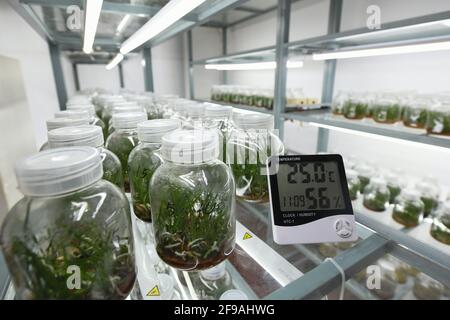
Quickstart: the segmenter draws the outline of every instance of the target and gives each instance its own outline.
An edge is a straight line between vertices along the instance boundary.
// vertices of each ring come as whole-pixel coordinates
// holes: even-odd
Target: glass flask
[[[439,202],[439,188],[436,186],[437,184],[434,178],[425,178],[417,183],[416,188],[419,192],[421,196],[421,200],[423,201],[424,205],[424,217],[427,217],[434,212],[438,206]]]
[[[128,168],[132,202],[135,215],[141,220],[147,222],[151,222],[151,211],[149,197],[149,182],[155,171],[159,167],[163,161],[160,154],[161,142],[162,138],[165,134],[178,129],[181,125],[179,120],[173,119],[160,119],[158,120],[150,120],[139,123],[137,129],[139,143],[131,152],[128,161]]]
[[[400,103],[394,100],[383,99],[373,103],[371,107],[371,115],[374,121],[380,123],[392,124],[400,120],[402,108],[401,109]]]
[[[231,118],[233,110],[232,106],[225,106],[216,104],[206,103],[204,105],[204,127],[211,129],[216,129],[219,133],[219,140],[220,146],[219,159],[225,163],[227,162],[226,153],[227,139],[232,129],[232,123]]]
[[[24,196],[9,212],[2,226],[0,243],[19,299],[125,299],[133,288],[136,276],[132,233],[129,204],[124,194],[114,185],[102,179],[102,163],[99,150],[89,147],[72,147],[48,150],[28,157],[18,162],[16,166],[16,174],[19,187]]]
[[[431,226],[430,232],[433,237],[437,240],[445,244],[450,245],[450,201],[445,201],[436,213],[433,218],[433,222]]]
[[[88,125],[89,123],[88,118],[72,119],[74,118],[57,118],[53,119],[50,119],[46,121],[47,131],[48,132],[55,129],[64,127],[68,127],[84,125]],[[45,142],[38,151],[48,150],[49,148],[48,142]]]
[[[226,269],[225,261],[216,266],[202,271],[200,271],[200,275],[193,284],[196,289],[198,293],[199,299],[204,300],[218,300],[222,294],[226,291],[234,288],[232,284],[231,276]]]
[[[430,277],[423,273],[419,273],[415,279],[413,289],[413,293],[416,298],[420,300],[440,300],[441,297],[444,291],[444,286],[439,282]]]
[[[363,193],[365,188],[369,183],[371,179],[375,174],[375,171],[373,167],[367,164],[363,163],[361,164],[356,165],[355,169],[358,173],[358,177],[360,181],[360,192]]]
[[[366,113],[368,106],[368,102],[365,100],[361,98],[352,98],[352,97],[348,99],[347,100],[344,105],[344,116],[348,119],[362,119],[366,117]]]
[[[231,167],[234,177],[236,185],[236,195],[244,200],[252,202],[266,202],[269,200],[267,176],[266,173],[266,161],[268,157],[275,155],[282,155],[284,152],[284,146],[280,139],[275,135],[273,128],[273,116],[260,113],[251,113],[233,112],[233,123],[234,127],[228,136],[227,153],[227,162]]]
[[[403,124],[408,127],[417,128],[425,128],[427,119],[427,103],[423,101],[418,100],[409,103],[404,107],[403,114]]]
[[[107,126],[96,114],[94,105],[90,104],[81,105],[79,104],[75,104],[73,105],[67,106],[67,110],[71,111],[72,110],[80,110],[88,112],[89,116],[89,124],[98,126],[102,128],[103,135],[105,140],[108,134],[108,128]]]
[[[124,189],[124,182],[121,164],[120,161],[116,155],[104,147],[104,140],[102,131],[99,126],[89,125],[83,125],[85,126],[71,127],[65,127],[53,130],[48,133],[49,145],[51,149],[75,146],[87,146],[95,148],[100,152],[103,166],[103,174],[102,178],[116,185],[123,191]]]
[[[416,226],[420,223],[423,217],[424,209],[424,204],[420,197],[420,193],[415,190],[411,189],[404,189],[396,199],[395,204],[392,215],[392,217],[394,220],[408,228]]]
[[[450,136],[450,104],[446,104],[438,105],[432,108],[428,113],[427,121],[426,123],[426,127],[428,134],[433,134],[446,136]]]
[[[162,140],[161,154],[164,160],[163,164],[155,171],[150,183],[150,200],[157,253],[163,261],[173,267],[184,270],[201,270],[215,266],[227,258],[233,250],[235,241],[235,218],[234,214],[235,196],[235,188],[233,178],[229,168],[221,161],[217,159],[219,150],[217,133],[210,130],[177,130],[164,136]]]
[[[371,179],[370,183],[365,187],[364,192],[363,205],[368,209],[374,211],[385,211],[389,205],[390,193],[385,180],[381,178],[376,177]]]
[[[129,176],[128,171],[128,159],[131,152],[139,142],[137,132],[137,124],[147,120],[147,113],[120,113],[113,116],[113,125],[115,130],[108,138],[106,142],[106,148],[115,154],[120,160],[122,168],[124,180],[124,186],[125,192],[130,192]]]
[[[387,185],[390,192],[390,198],[389,203],[394,205],[396,197],[401,193],[401,191],[405,186],[404,180],[403,182],[401,176],[402,175],[389,171],[384,176],[385,180],[387,181]]]
[[[348,169],[350,170],[346,170],[346,175],[348,187],[350,198],[352,200],[357,200],[360,189],[360,181],[358,177],[358,173],[354,170]]]

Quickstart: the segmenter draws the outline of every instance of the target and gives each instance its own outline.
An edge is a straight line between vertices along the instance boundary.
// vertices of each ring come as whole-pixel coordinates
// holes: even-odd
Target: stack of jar
[[[415,95],[411,93],[355,93],[339,92],[335,98],[332,107],[333,114],[337,115],[341,115],[348,119],[355,120],[360,120],[366,118],[370,118],[379,123],[390,124],[401,123],[405,126],[411,128],[417,128],[426,130],[428,134],[450,136],[450,97],[445,94],[437,94],[433,96]]]

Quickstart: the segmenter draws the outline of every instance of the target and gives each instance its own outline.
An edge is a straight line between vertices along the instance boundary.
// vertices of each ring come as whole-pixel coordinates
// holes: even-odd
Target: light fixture
[[[121,33],[123,29],[127,26],[131,17],[131,15],[130,14],[126,14],[122,20],[120,22],[117,28],[116,33],[119,34]]]
[[[84,37],[83,50],[86,54],[90,54],[93,50],[93,45],[98,24],[102,6],[103,0],[86,0],[85,11]]]
[[[126,54],[148,41],[169,27],[207,0],[171,0],[161,9],[145,24],[123,43],[120,49],[121,54]]]
[[[124,56],[120,53],[118,53],[106,66],[105,68],[108,70],[110,70],[116,66],[123,60]]]
[[[239,70],[272,70],[276,68],[276,62],[272,61],[266,62],[245,63],[225,64],[209,64],[205,65],[205,69],[212,70],[228,71]],[[303,61],[287,61],[287,68],[301,68],[303,65]]]
[[[387,55],[402,54],[409,53],[430,52],[435,51],[450,50],[450,41],[446,41],[442,42],[437,42],[418,44],[386,47],[365,49],[347,50],[320,53],[316,53],[312,55],[313,60],[320,61],[320,60],[341,59]]]
[[[450,27],[450,19],[446,20],[442,23],[446,26],[449,27]]]

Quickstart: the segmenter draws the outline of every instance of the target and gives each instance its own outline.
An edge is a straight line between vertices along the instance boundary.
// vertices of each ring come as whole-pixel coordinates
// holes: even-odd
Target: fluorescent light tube
[[[161,9],[145,24],[123,43],[120,49],[121,54],[126,54],[153,38],[190,12],[207,0],[172,0]]]
[[[404,54],[409,53],[430,52],[435,51],[450,50],[450,41],[446,41],[444,42],[438,42],[410,45],[397,46],[378,48],[355,50],[341,51],[318,53],[312,55],[313,60],[319,61],[322,60],[338,59],[355,58],[361,57],[380,56],[385,55]]]
[[[98,24],[102,6],[103,0],[86,0],[85,11],[84,37],[83,51],[87,54],[90,54],[93,50],[93,45]]]
[[[246,63],[226,64],[209,64],[205,65],[205,69],[212,70],[228,71],[237,70],[271,70],[276,68],[276,62],[272,61],[267,62]],[[301,68],[303,65],[303,61],[287,61],[287,68]]]
[[[121,33],[121,32],[128,24],[131,17],[131,15],[130,14],[126,14],[119,24],[117,28],[116,33]]]
[[[116,66],[123,60],[124,56],[120,53],[119,53],[106,65],[106,69],[109,70],[110,70]]]
[[[450,27],[450,18],[449,20],[445,20],[443,23],[445,26]]]

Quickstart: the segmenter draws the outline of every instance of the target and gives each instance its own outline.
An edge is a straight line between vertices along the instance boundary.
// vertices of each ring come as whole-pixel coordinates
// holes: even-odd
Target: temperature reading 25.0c
[[[313,163],[291,163],[287,164],[293,169],[287,174],[287,179],[290,184],[303,183],[309,183],[313,182],[318,183],[325,183],[327,182],[332,183],[336,182],[334,170],[325,170],[325,164],[321,162],[315,162]]]

